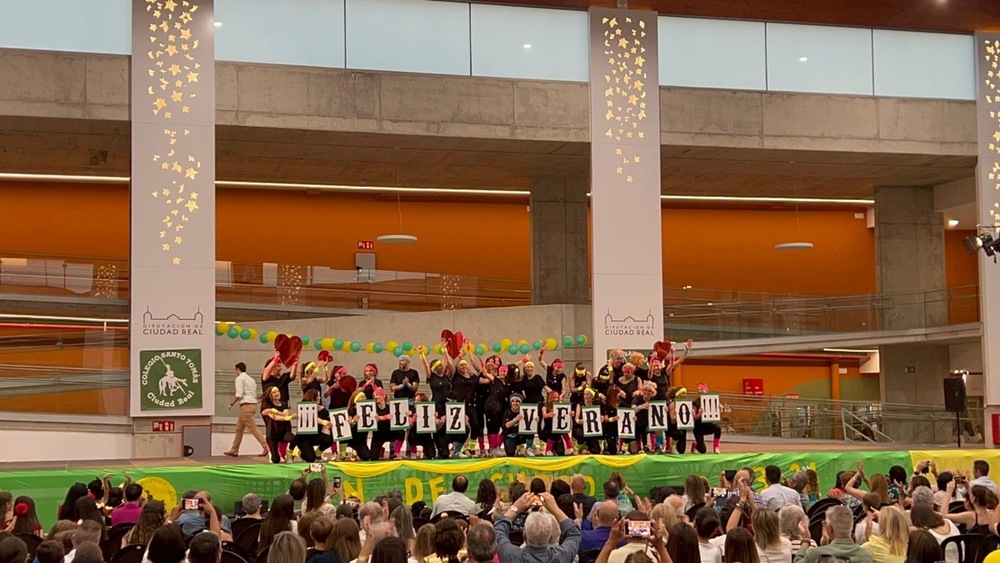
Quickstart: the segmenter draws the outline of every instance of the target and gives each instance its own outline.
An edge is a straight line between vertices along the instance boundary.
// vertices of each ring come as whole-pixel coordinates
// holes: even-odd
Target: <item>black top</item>
[[[394,398],[400,399],[403,398],[411,399],[415,396],[415,392],[412,388],[401,386],[404,381],[408,381],[411,386],[420,382],[420,377],[418,372],[412,368],[404,371],[397,369],[393,371],[390,377],[390,383],[399,386],[394,393]]]
[[[648,414],[649,412],[648,407],[640,410],[635,410],[636,424],[645,426],[648,425]],[[640,393],[631,399],[631,405],[633,408],[637,408],[648,403],[648,402],[644,395]]]
[[[651,378],[651,381],[656,384],[657,388],[656,389],[655,398],[659,400],[666,400],[670,382],[670,377],[665,371],[661,370],[660,374]]]
[[[563,393],[563,380],[566,376],[565,372],[561,374],[556,374],[550,366],[546,379],[546,385],[552,390],[561,394]]]
[[[383,406],[376,405],[376,416],[379,418],[378,422],[377,431],[382,433],[390,431],[391,421],[391,411],[388,402]],[[383,420],[382,417],[390,417]]]
[[[363,391],[365,395],[366,399],[370,400],[374,398],[374,390],[376,387],[383,388],[383,384],[380,380],[375,378],[370,385],[366,380],[362,380],[358,385],[358,390]],[[358,393],[355,391],[355,395]]]
[[[478,374],[474,373],[470,373],[469,377],[462,376],[461,374],[456,372],[452,377],[449,398],[454,401],[464,402],[467,409],[474,408],[479,378]]]
[[[431,392],[431,400],[435,403],[438,416],[445,414],[445,407],[452,385],[450,379],[443,375],[439,376],[432,374],[428,381]]]
[[[489,395],[485,403],[485,414],[491,417],[494,417],[504,412],[510,395],[510,388],[506,381],[496,376],[489,388]]]
[[[521,387],[524,394],[524,403],[534,403],[539,404],[544,402],[544,395],[543,390],[546,384],[545,379],[540,375],[536,373],[529,379],[523,380]]]
[[[519,424],[507,427],[507,423],[515,419],[521,412],[520,410],[516,413],[509,409],[504,413],[503,423],[504,422],[502,430],[504,435],[517,435],[519,431]]]
[[[604,422],[611,424],[617,422],[618,411],[617,407],[613,407],[605,403],[601,405],[601,415],[609,418],[610,419]]]
[[[623,379],[619,379],[618,384],[620,390],[624,391],[626,396],[625,400],[630,401],[634,393],[638,390],[640,382],[639,378],[633,377],[632,381],[626,383]]]
[[[290,399],[289,390],[289,386],[292,379],[290,372],[285,372],[277,376],[272,375],[270,378],[265,381],[262,376],[261,382],[262,388],[266,395],[267,390],[271,387],[277,386],[281,394],[281,398],[284,403],[288,403]]]

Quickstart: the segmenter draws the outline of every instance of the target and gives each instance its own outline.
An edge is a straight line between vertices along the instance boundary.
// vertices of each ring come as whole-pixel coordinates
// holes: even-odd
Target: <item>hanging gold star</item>
[[[182,244],[183,240],[183,238],[179,236],[175,236],[174,238],[174,242],[177,244]]]
[[[621,38],[619,42],[619,47],[624,48],[628,46],[628,40],[624,38]]]
[[[160,238],[165,238],[166,235],[166,231],[160,231]]]
[[[645,61],[645,59],[640,55],[636,56],[634,60],[637,66],[642,67]]]
[[[178,162],[174,162],[172,165],[172,171],[177,172],[179,173],[183,171],[182,167]]]
[[[640,156],[634,156],[634,163],[640,163]]]
[[[165,188],[162,191],[162,195],[167,196],[169,196],[171,192],[170,191],[169,189]]]
[[[178,64],[174,64],[169,67],[168,71],[174,76],[176,76],[181,73],[181,70]]]
[[[181,259],[178,257],[174,257],[172,261],[173,265],[178,265],[181,263]]]
[[[171,44],[166,47],[165,51],[168,55],[173,56],[175,56],[178,52],[176,47],[172,44]]]
[[[172,12],[174,11],[177,5],[177,3],[172,0],[167,0],[167,1],[164,5],[164,7]]]
[[[198,198],[198,193],[196,192],[192,192],[190,195],[190,199],[195,200],[199,199]]]
[[[169,251],[170,249],[171,248],[169,243],[165,243],[161,245],[161,247],[163,251]]]
[[[618,174],[622,174],[623,172],[623,168],[621,167],[617,167],[616,169],[616,173]]]
[[[615,154],[620,156],[621,154],[622,156],[622,149],[620,148],[616,148]]]
[[[191,39],[191,31],[188,29],[182,29],[180,32],[180,36],[182,40],[187,40]]]
[[[198,172],[193,168],[188,168],[184,176],[193,180],[195,179]]]
[[[164,109],[162,108],[166,106],[166,101],[162,98],[157,98],[154,103],[153,105],[159,110]]]
[[[184,206],[190,211],[188,212],[192,212],[198,208],[197,202],[193,201],[188,201],[186,205]]]
[[[187,76],[187,79],[189,83],[199,82],[198,81],[198,73],[193,72],[189,72]]]
[[[632,178],[633,177],[629,176],[624,180],[630,184],[632,183]]]

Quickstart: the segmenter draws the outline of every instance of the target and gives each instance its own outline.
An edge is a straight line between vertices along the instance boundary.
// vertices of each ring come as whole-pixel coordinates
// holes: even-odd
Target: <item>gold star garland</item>
[[[279,265],[279,272],[280,300],[281,305],[293,305],[297,304],[305,276],[306,270],[306,266],[288,265]]]
[[[623,23],[616,18],[602,18],[602,24],[607,27],[604,32],[604,55],[608,57],[608,73],[604,75],[606,86],[604,98],[607,109],[605,116],[608,127],[603,136],[620,143],[615,149],[615,156],[622,159],[615,169],[616,174],[625,176],[626,182],[633,183],[636,179],[629,169],[640,162],[640,156],[634,153],[632,140],[644,139],[645,133],[639,130],[639,124],[646,119],[647,73],[645,69],[645,21],[626,16]]]
[[[985,100],[990,107],[989,114],[996,129],[988,146],[989,150],[999,155],[992,162],[980,163],[984,168],[988,169],[987,179],[993,183],[994,189],[1000,191],[1000,86],[1000,45],[1000,40],[984,40],[985,60],[989,66],[985,80],[985,85],[989,88],[991,93],[986,93]],[[995,202],[989,212],[993,220],[993,226],[1000,229],[1000,203]]]
[[[147,71],[150,78],[157,79],[147,89],[153,115],[162,118],[166,124],[178,113],[189,113],[197,94],[184,92],[190,84],[197,83],[201,65],[192,53],[199,49],[199,40],[194,38],[191,29],[200,5],[187,0],[175,1],[146,0],[146,10],[157,21],[149,25],[151,47],[146,56],[154,63]],[[183,230],[190,219],[199,209],[198,192],[187,190],[186,181],[195,181],[200,171],[201,161],[193,154],[184,154],[184,138],[190,136],[190,129],[167,127],[162,130],[165,144],[160,154],[152,154],[152,162],[159,162],[162,170],[177,175],[175,179],[151,192],[151,197],[162,201],[165,208],[164,217],[158,227],[161,241],[161,251],[171,256],[171,265],[181,265],[181,248],[185,241]]]

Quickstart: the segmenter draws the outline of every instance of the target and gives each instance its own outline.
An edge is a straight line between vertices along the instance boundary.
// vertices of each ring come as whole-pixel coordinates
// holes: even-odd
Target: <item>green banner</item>
[[[864,461],[868,474],[885,473],[895,464],[912,470],[911,452],[848,452],[697,455],[576,456],[556,458],[509,458],[461,460],[329,463],[328,477],[341,476],[346,495],[368,501],[392,488],[400,489],[407,504],[422,500],[430,504],[440,495],[449,491],[453,475],[466,475],[471,483],[469,494],[474,497],[480,479],[491,479],[504,489],[515,480],[527,481],[537,476],[548,482],[555,478],[567,478],[578,473],[585,476],[589,494],[600,496],[601,485],[613,471],[619,471],[637,494],[646,496],[652,488],[663,485],[681,487],[688,474],[704,475],[714,487],[723,470],[750,467],[756,474],[755,489],[764,487],[764,466],[775,464],[787,475],[808,468],[816,469],[823,491],[832,488],[837,471],[854,469],[856,460]],[[291,481],[299,476],[307,464],[265,465],[247,465],[140,468],[130,470],[132,476],[154,497],[173,506],[186,490],[209,490],[220,508],[231,514],[235,502],[248,492],[254,492],[269,500],[286,491]],[[53,470],[0,472],[0,490],[11,491],[14,495],[27,494],[35,499],[40,519],[47,528],[54,523],[57,508],[74,482],[87,482],[106,473],[113,473],[112,484],[119,487],[124,478],[121,469],[108,470]]]

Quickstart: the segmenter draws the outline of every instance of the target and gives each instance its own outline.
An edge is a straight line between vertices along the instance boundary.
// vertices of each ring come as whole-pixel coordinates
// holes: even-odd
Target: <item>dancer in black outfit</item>
[[[302,461],[309,463],[315,462],[317,458],[317,447],[320,455],[333,444],[330,425],[330,416],[327,409],[319,405],[317,416],[317,434],[310,435],[296,434],[295,446],[299,449]],[[303,395],[303,401],[316,402],[319,398],[319,393],[314,389],[310,389]]]
[[[366,461],[371,460],[371,453],[368,444],[368,435],[369,431],[360,432],[358,429],[358,416],[356,402],[366,400],[365,392],[358,390],[352,397],[348,406],[348,414],[352,437],[347,441],[347,445],[354,450],[355,454],[359,460]]]
[[[583,401],[575,407],[574,414],[574,423],[573,434],[578,443],[585,444],[588,453],[596,455],[601,453],[600,439],[596,437],[585,437],[584,430],[584,421],[583,408],[595,405],[594,400],[596,396],[596,392],[587,386],[582,393]]]
[[[515,457],[518,446],[525,445],[526,441],[525,436],[519,434],[519,425],[523,417],[520,409],[522,401],[522,397],[516,393],[510,396],[509,402],[510,406],[504,415],[504,451],[507,457]]]
[[[438,429],[433,436],[437,458],[446,459],[450,458],[448,443],[448,437],[444,428],[447,401],[451,391],[451,376],[452,368],[450,361],[446,362],[439,359],[435,359],[428,363],[426,356],[422,354],[421,358],[424,364],[431,395],[431,399],[435,404],[436,425]]]
[[[618,416],[618,406],[621,399],[621,391],[613,382],[608,386],[607,393],[602,408],[602,427],[604,438],[604,450],[607,455],[616,455],[619,451]]]
[[[270,463],[279,463],[284,462],[284,453],[287,449],[288,443],[294,440],[291,422],[296,416],[290,414],[287,401],[282,399],[280,389],[275,386],[270,386],[265,393],[264,399],[261,403],[261,413],[266,425],[265,437],[270,451]]]
[[[382,459],[386,444],[392,444],[394,436],[394,432],[390,430],[392,416],[385,391],[380,388],[375,388],[374,393],[376,404],[377,429],[371,433],[371,441],[370,450],[372,459],[377,460]]]
[[[411,452],[414,452],[418,446],[422,449],[424,458],[429,459],[435,459],[436,453],[435,435],[432,433],[417,433],[416,425],[417,423],[415,410],[411,410],[409,416],[408,447]],[[415,402],[427,402],[428,398],[426,394],[422,392],[417,392],[414,398]]]
[[[503,431],[504,415],[511,392],[507,380],[509,366],[499,365],[495,377],[487,372],[486,378],[490,380],[489,393],[484,404],[484,411],[490,447],[490,455],[494,457],[498,456],[502,450],[504,435]]]

